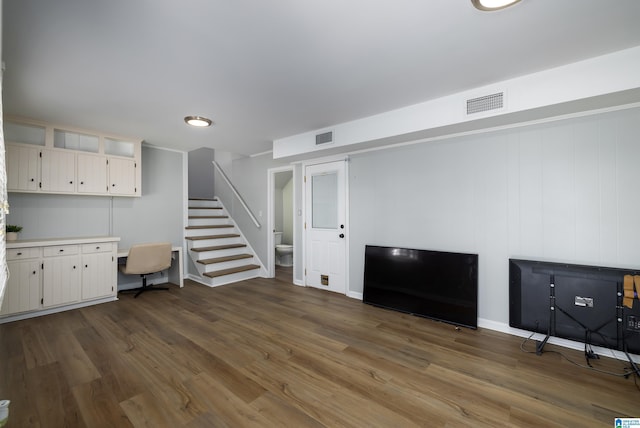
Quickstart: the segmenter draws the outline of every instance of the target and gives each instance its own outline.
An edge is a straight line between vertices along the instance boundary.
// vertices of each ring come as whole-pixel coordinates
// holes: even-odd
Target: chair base
[[[156,286],[153,284],[149,284],[147,285],[145,276],[142,276],[143,282],[142,287],[134,288],[133,289],[121,290],[120,293],[127,292],[136,292],[136,293],[133,298],[136,298],[141,294],[144,292],[149,291],[165,290],[169,290],[169,288],[167,287],[160,287]]]

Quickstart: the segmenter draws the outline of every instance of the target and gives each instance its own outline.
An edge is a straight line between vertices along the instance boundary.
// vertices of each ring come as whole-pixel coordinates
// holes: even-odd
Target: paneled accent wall
[[[393,245],[417,248],[479,253],[479,318],[508,324],[508,258],[515,257],[608,266],[640,268],[640,108],[634,108],[529,126],[353,155],[350,166],[350,291],[362,292],[364,246],[368,244]]]

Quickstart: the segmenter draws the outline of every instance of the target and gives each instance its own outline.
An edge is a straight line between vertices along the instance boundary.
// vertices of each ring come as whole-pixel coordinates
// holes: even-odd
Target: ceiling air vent
[[[501,109],[504,107],[504,92],[492,94],[466,100],[466,111],[467,115],[494,110]]]
[[[315,144],[317,145],[321,145],[331,143],[333,142],[333,133],[334,132],[331,131],[320,134],[316,134],[316,140]]]

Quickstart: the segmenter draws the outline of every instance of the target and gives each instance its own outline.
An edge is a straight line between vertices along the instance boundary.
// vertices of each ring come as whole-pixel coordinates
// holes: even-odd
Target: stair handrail
[[[261,228],[261,225],[244,200],[230,180],[224,172],[218,163],[213,159],[212,163],[223,178],[237,199],[238,199],[250,218],[258,229]]]

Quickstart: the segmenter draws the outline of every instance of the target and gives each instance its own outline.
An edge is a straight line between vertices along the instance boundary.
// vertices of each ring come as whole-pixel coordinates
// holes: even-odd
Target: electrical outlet
[[[593,298],[589,297],[587,297],[575,296],[575,306],[586,307],[592,308],[593,306]]]
[[[630,316],[627,316],[627,325],[626,329],[632,331],[640,332],[640,318],[632,315],[628,315]]]

